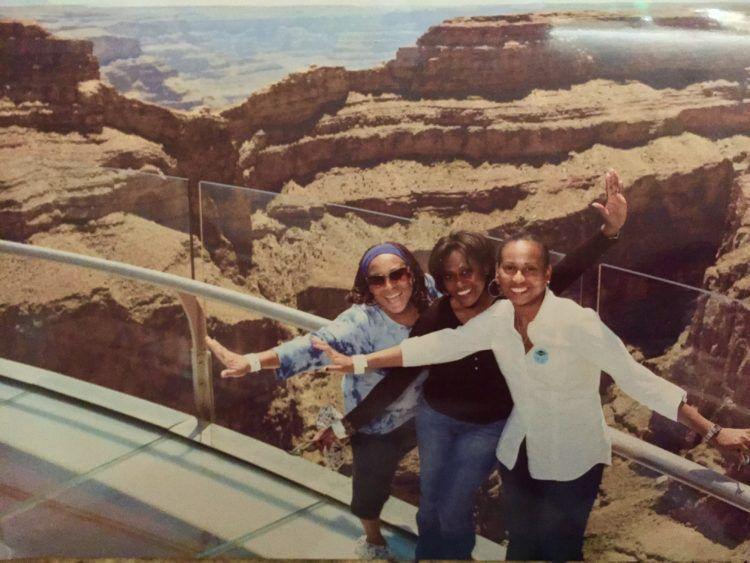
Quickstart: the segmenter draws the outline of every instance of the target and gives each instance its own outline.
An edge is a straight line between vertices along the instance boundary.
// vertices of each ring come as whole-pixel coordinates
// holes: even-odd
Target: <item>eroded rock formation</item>
[[[722,27],[704,16],[644,18],[593,13],[461,18],[437,25],[392,60],[374,69],[315,68],[290,76],[221,112],[180,112],[128,98],[100,82],[89,44],[56,40],[37,27],[16,22],[0,24],[1,37],[11,41],[14,74],[0,75],[8,93],[0,104],[0,237],[99,255],[189,276],[189,220],[186,183],[165,178],[164,173],[280,191],[280,197],[218,188],[203,190],[201,229],[210,260],[196,250],[196,275],[216,283],[331,317],[340,311],[359,256],[370,244],[389,239],[403,241],[424,258],[437,237],[454,228],[478,229],[500,236],[522,227],[542,233],[555,249],[568,251],[594,231],[600,221],[589,205],[601,196],[601,174],[612,166],[621,173],[631,211],[629,223],[607,262],[705,287],[734,301],[713,298],[671,301],[673,290],[652,280],[605,279],[606,313],[630,343],[637,344],[652,365],[687,387],[705,409],[725,424],[747,424],[749,345],[748,224],[750,121],[745,84],[750,55],[746,37],[731,34],[709,41]],[[77,376],[190,411],[186,326],[172,295],[69,270],[4,258],[0,270],[0,319],[3,332],[2,355]],[[659,550],[657,538],[646,533],[665,512],[698,523],[703,503],[620,462],[609,471],[591,527],[600,543],[590,542],[587,556],[678,558],[679,550]],[[279,385],[268,373],[258,378],[216,382],[221,423],[286,447],[310,429],[318,405],[336,399],[338,381],[310,374]],[[259,350],[293,334],[291,330],[235,310],[210,309],[211,332],[233,350]],[[608,390],[606,411],[610,422],[676,449],[686,446],[685,439],[614,390]],[[704,533],[722,544],[712,551],[709,540],[672,521],[670,531],[710,559],[750,553],[705,527]],[[495,483],[480,510],[483,530],[496,538],[500,525],[492,510],[498,493]],[[111,355],[102,367],[81,352],[87,342]],[[730,463],[700,448],[694,455],[715,468],[729,467]],[[414,497],[413,459],[400,492]],[[614,515],[628,515],[617,536],[606,524]],[[33,45],[33,58],[19,58],[19,45]],[[147,175],[108,170],[105,166],[153,172]],[[134,360],[133,348],[146,352],[147,364]],[[63,62],[53,68],[47,54],[55,51]],[[641,525],[634,516],[642,513],[653,520]],[[131,377],[149,371],[149,382]]]

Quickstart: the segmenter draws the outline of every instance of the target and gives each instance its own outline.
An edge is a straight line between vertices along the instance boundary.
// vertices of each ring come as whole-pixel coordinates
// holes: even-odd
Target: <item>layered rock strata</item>
[[[157,174],[131,173],[116,168],[146,169],[155,172],[173,166],[175,162],[156,144],[106,128],[94,135],[48,133],[22,128],[12,127],[4,129],[0,141],[0,159],[4,164],[0,169],[0,238],[23,242],[36,233],[50,230],[62,224],[82,225],[116,211],[132,213],[182,231],[189,230],[187,184],[183,180],[166,178]]]
[[[289,179],[305,185],[317,174],[336,167],[371,167],[375,164],[394,160],[447,161],[461,159],[476,164],[484,162],[554,162],[563,159],[571,152],[581,152],[598,143],[622,148],[641,145],[660,137],[688,132],[719,137],[750,131],[750,112],[747,105],[737,103],[737,86],[726,82],[700,84],[681,90],[654,90],[646,86],[633,84],[622,85],[606,81],[593,81],[570,90],[538,92],[519,101],[499,104],[483,100],[442,100],[431,102],[410,102],[394,96],[373,97],[351,96],[335,116],[326,116],[302,139],[289,144],[273,145],[265,138],[263,144],[255,143],[239,155],[244,180],[254,186],[277,190]]]
[[[588,206],[600,196],[602,173],[612,166],[620,171],[632,213],[624,234],[606,261],[691,283],[705,282],[706,288],[744,302],[747,297],[747,180],[750,128],[743,72],[750,59],[740,37],[706,44],[711,24],[696,16],[647,22],[638,16],[550,15],[455,19],[429,30],[414,46],[401,49],[394,60],[374,69],[318,68],[291,76],[220,113],[175,111],[123,97],[85,68],[62,79],[79,113],[65,115],[42,73],[18,87],[27,97],[6,98],[0,108],[0,159],[11,164],[0,168],[0,221],[2,236],[127,261],[189,276],[186,201],[164,178],[101,170],[109,165],[271,188],[282,193],[276,198],[238,190],[204,189],[202,230],[212,261],[196,261],[197,277],[332,317],[341,309],[360,254],[371,244],[389,239],[402,241],[424,258],[437,237],[455,228],[479,229],[501,236],[522,227],[539,232],[558,250],[569,251],[598,227],[598,215]],[[190,411],[186,327],[172,295],[46,266],[2,259],[0,326],[23,329],[4,336],[3,356],[62,371]],[[619,285],[609,280],[606,313],[632,344],[656,327],[669,324],[668,347],[684,332],[667,357],[649,361],[685,386],[723,423],[745,423],[743,405],[747,405],[747,322],[740,310],[698,301],[698,307],[665,299],[650,279]],[[695,522],[702,504],[620,462],[608,472],[603,497],[591,520],[596,538],[586,546],[589,557],[679,558],[678,549],[660,549],[650,530],[665,524],[664,511]],[[285,447],[309,430],[318,406],[338,397],[338,380],[310,374],[280,385],[265,376],[216,382],[220,422]],[[211,332],[233,350],[259,350],[295,332],[235,310],[211,310]],[[686,443],[614,390],[608,392],[606,407],[610,422],[677,448]],[[704,536],[669,520],[669,530],[704,556],[720,559],[747,553],[747,547],[727,546],[722,530],[704,529]],[[493,514],[496,490],[481,510],[483,530],[497,538],[500,525]],[[102,372],[82,351],[87,343],[110,355]],[[627,28],[640,30],[634,42],[601,42]],[[694,454],[716,469],[730,464],[703,449]],[[658,48],[665,31],[683,33],[675,45]],[[696,365],[709,358],[712,376],[697,377]],[[625,513],[627,524],[614,530],[610,520]],[[134,360],[133,347],[149,355],[145,363]],[[640,346],[650,356],[664,351],[661,343],[653,350]],[[133,378],[148,371],[151,381]],[[41,32],[38,41],[53,41]]]
[[[685,67],[677,62],[692,52],[680,43],[688,34],[678,35],[677,46],[643,53],[638,51],[646,41],[617,45],[616,53],[623,61],[614,61],[613,45],[586,44],[581,37],[557,38],[574,24],[590,28],[595,38],[602,23],[633,26],[637,22],[650,33],[641,20],[552,14],[541,16],[505,16],[451,20],[428,31],[414,47],[402,49],[394,60],[381,67],[363,71],[348,71],[342,68],[318,68],[299,73],[250,96],[245,102],[218,115],[180,113],[125,98],[105,86],[84,83],[98,72],[87,46],[84,61],[69,57],[76,70],[53,82],[54,73],[34,72],[19,62],[15,74],[32,76],[15,89],[26,94],[11,101],[42,103],[42,108],[18,107],[15,124],[49,124],[87,131],[106,125],[160,143],[177,162],[176,172],[186,176],[279,189],[286,180],[305,181],[334,166],[363,165],[395,158],[428,159],[466,158],[472,160],[554,159],[597,142],[633,145],[672,131],[704,132],[708,126],[714,135],[730,134],[747,125],[746,111],[734,108],[743,94],[737,86],[709,86],[703,106],[693,99],[694,112],[674,113],[669,117],[629,125],[586,127],[561,133],[554,128],[508,127],[513,118],[524,121],[512,108],[493,106],[488,100],[518,98],[537,88],[552,90],[602,78],[646,81],[645,74],[662,74],[665,66]],[[394,116],[399,126],[388,127],[388,117],[371,130],[361,126],[349,129],[342,120],[333,134],[339,112],[352,117],[349,106],[354,92],[376,96],[362,111],[377,114],[393,112],[398,103],[383,93],[392,93],[406,100],[427,97],[435,100],[484,96],[485,102],[458,101],[442,109],[438,122],[402,101],[403,116]],[[723,42],[710,43],[712,58],[688,66],[711,71],[671,81],[680,87],[706,79],[742,80],[750,58],[743,49],[732,49],[729,55]],[[45,119],[61,88],[71,100],[82,98],[77,119]],[[10,22],[3,25],[8,38],[31,36],[48,50],[58,43],[36,27]],[[700,95],[695,86],[679,100],[663,100],[691,105],[687,98]],[[13,112],[8,109],[0,117],[0,123],[13,124]],[[63,42],[73,54],[83,49],[80,42]],[[582,116],[596,117],[579,107]],[[681,25],[679,19],[668,22],[670,26]],[[649,24],[658,32],[661,25]],[[669,85],[669,78],[658,85]]]

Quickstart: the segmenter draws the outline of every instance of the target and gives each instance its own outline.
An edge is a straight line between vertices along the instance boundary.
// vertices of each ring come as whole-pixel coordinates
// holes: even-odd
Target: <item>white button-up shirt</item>
[[[427,365],[454,361],[483,349],[491,349],[506,379],[515,404],[497,447],[497,457],[508,468],[514,467],[521,443],[526,440],[530,475],[537,479],[568,481],[580,476],[597,463],[611,463],[611,445],[606,429],[599,393],[600,372],[604,369],[626,393],[662,415],[676,421],[679,406],[686,396],[685,391],[653,373],[633,359],[620,339],[603,324],[596,313],[547,290],[539,312],[526,331],[534,347],[526,354],[520,334],[514,329],[514,308],[508,300],[501,300],[463,326],[405,340],[400,344],[405,366]]]

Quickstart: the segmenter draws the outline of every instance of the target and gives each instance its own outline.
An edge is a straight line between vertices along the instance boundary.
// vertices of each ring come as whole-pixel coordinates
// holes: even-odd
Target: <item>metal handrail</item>
[[[192,342],[191,357],[194,398],[198,419],[213,422],[215,410],[210,356],[205,343],[207,332],[205,315],[197,301],[196,296],[231,304],[282,322],[308,330],[314,330],[331,321],[326,319],[279,304],[175,275],[114,261],[0,239],[0,251],[9,254],[46,260],[95,270],[175,290],[188,320]]]
[[[0,252],[4,253],[48,260],[100,271],[135,280],[142,281],[199,297],[203,297],[229,304],[258,313],[266,317],[310,331],[330,322],[330,320],[283,305],[266,300],[179,276],[119,262],[52,249],[4,240],[0,239]]]
[[[746,485],[685,458],[669,452],[629,434],[613,428],[607,427],[614,452],[623,457],[648,468],[668,476],[673,479],[750,513],[750,488]]]
[[[314,330],[330,322],[330,320],[263,299],[246,295],[193,280],[128,264],[15,242],[0,240],[0,253],[43,259],[96,270],[176,290],[179,293],[202,297],[238,306],[282,322],[308,330]],[[744,484],[616,429],[608,428],[614,452],[641,465],[657,471],[685,484],[745,511],[750,513],[750,489]],[[194,341],[199,336],[201,330],[205,330],[205,317],[201,328],[201,321],[196,316],[196,312],[187,310],[198,304],[181,294],[181,301],[186,308]]]
[[[744,303],[738,299],[727,296],[717,292],[693,286],[658,276],[606,263],[600,263],[600,278],[602,269],[608,269],[655,281],[688,290],[694,291],[725,303],[740,305],[746,307]]]

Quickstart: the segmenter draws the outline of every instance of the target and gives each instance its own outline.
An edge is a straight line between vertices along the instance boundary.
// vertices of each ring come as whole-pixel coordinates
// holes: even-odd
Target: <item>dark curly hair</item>
[[[412,275],[412,294],[409,301],[421,312],[426,309],[430,302],[430,298],[427,289],[425,281],[425,275],[423,270],[414,256],[406,247],[401,244],[387,240],[387,243],[392,245],[399,249],[405,258],[405,263],[410,270]],[[373,248],[379,245],[374,245],[366,250],[360,259],[357,270],[353,286],[346,298],[349,303],[356,304],[366,304],[371,305],[375,303],[373,294],[370,290],[366,279],[367,273],[362,271],[363,260],[367,253]]]
[[[456,231],[440,238],[434,246],[429,258],[428,265],[430,273],[435,280],[437,289],[445,293],[443,261],[454,251],[460,251],[467,259],[476,263],[481,269],[485,270],[485,287],[494,277],[494,269],[495,243],[483,234],[471,231]]]

